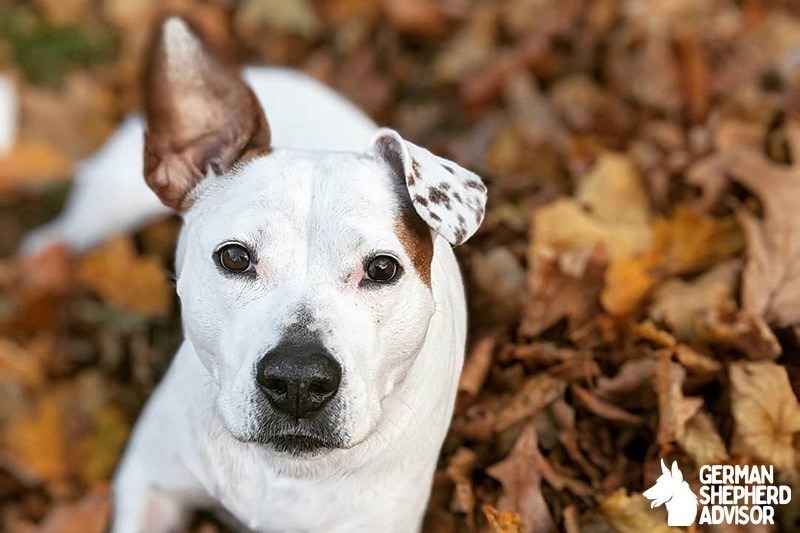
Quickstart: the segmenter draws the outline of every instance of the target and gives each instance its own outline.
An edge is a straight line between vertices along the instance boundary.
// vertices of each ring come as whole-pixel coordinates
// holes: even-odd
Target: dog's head
[[[270,449],[303,457],[320,455],[332,449],[351,447],[369,437],[381,418],[381,402],[405,376],[425,342],[428,325],[436,306],[431,290],[434,238],[460,244],[472,235],[483,219],[486,191],[478,176],[402,139],[394,130],[379,130],[363,153],[289,151],[271,148],[268,123],[257,100],[235,70],[216,58],[181,19],[167,18],[152,50],[146,78],[147,119],[145,177],[164,203],[184,212],[185,223],[177,253],[177,289],[181,301],[186,335],[216,383],[214,403],[230,432],[241,441],[263,443]],[[336,124],[319,124],[320,128],[336,128]]]

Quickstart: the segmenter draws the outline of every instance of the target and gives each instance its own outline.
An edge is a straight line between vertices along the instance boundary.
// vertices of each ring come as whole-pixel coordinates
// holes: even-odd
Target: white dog
[[[244,71],[252,91],[234,70],[215,57],[181,18],[166,19],[152,49],[146,75],[147,131],[143,144],[141,120],[131,118],[100,153],[81,168],[78,185],[62,218],[26,241],[28,251],[60,239],[79,250],[114,232],[167,212],[140,183],[142,149],[146,181],[165,205],[183,212],[184,222],[177,249],[176,274],[186,339],[167,374],[143,412],[114,481],[114,532],[171,531],[180,527],[193,507],[220,507],[246,527],[260,531],[414,531],[420,528],[438,455],[451,417],[464,352],[466,315],[462,283],[451,246],[469,239],[483,219],[486,191],[478,176],[403,139],[393,130],[380,129],[345,100],[307,77],[285,70],[261,68]]]

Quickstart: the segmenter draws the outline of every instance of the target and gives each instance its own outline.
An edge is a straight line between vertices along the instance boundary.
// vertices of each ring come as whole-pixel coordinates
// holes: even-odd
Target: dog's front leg
[[[185,525],[188,515],[188,511],[180,501],[172,495],[154,488],[149,488],[142,485],[134,486],[126,480],[121,480],[115,484],[114,511],[111,533],[138,533],[142,532],[165,533],[177,532]]]

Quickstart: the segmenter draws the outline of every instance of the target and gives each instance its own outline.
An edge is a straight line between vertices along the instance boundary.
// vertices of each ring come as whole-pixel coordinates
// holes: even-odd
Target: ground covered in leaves
[[[425,531],[667,531],[664,507],[652,509],[641,494],[660,473],[659,459],[676,460],[695,489],[701,464],[774,464],[777,478],[800,494],[800,93],[800,6],[792,0],[295,0],[37,0],[0,2],[0,72],[17,80],[21,103],[19,136],[11,151],[0,157],[0,415],[0,511],[7,531],[101,532],[109,514],[107,483],[137,414],[181,340],[170,271],[177,220],[163,221],[76,258],[58,247],[24,261],[12,255],[25,231],[57,213],[76,161],[98,146],[137,102],[138,62],[150,22],[164,6],[188,13],[216,45],[239,59],[297,66],[339,89],[380,122],[482,174],[490,187],[488,219],[474,240],[458,249],[470,295],[471,339],[452,428],[443,449]],[[778,531],[800,528],[800,495],[777,508]],[[714,526],[713,531],[763,531],[764,527]],[[222,526],[200,517],[194,527],[213,532]]]

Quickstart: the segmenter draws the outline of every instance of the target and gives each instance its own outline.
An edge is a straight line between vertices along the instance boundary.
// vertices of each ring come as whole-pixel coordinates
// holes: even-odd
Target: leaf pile
[[[658,477],[660,458],[678,461],[688,482],[697,487],[697,469],[704,464],[772,464],[779,480],[800,490],[800,8],[792,0],[298,0],[38,1],[0,7],[0,71],[19,84],[22,120],[18,144],[0,159],[0,247],[10,255],[0,262],[0,506],[9,531],[71,531],[77,521],[85,531],[102,531],[108,514],[107,482],[135,417],[180,340],[179,323],[169,272],[177,222],[168,220],[118,238],[81,258],[56,248],[25,262],[10,256],[24,230],[56,213],[73,163],[99,145],[122,116],[136,107],[139,57],[159,8],[187,13],[222,52],[242,60],[287,64],[304,70],[343,92],[381,123],[395,127],[408,138],[479,172],[490,186],[488,219],[475,238],[458,249],[470,298],[470,342],[452,427],[445,443],[425,524],[425,531],[667,531],[664,508],[652,509],[640,493]],[[779,531],[800,528],[800,504],[776,507]],[[35,50],[57,62],[51,70],[36,72]],[[223,526],[201,519],[193,528],[221,531]],[[101,37],[113,35],[113,54]]]

